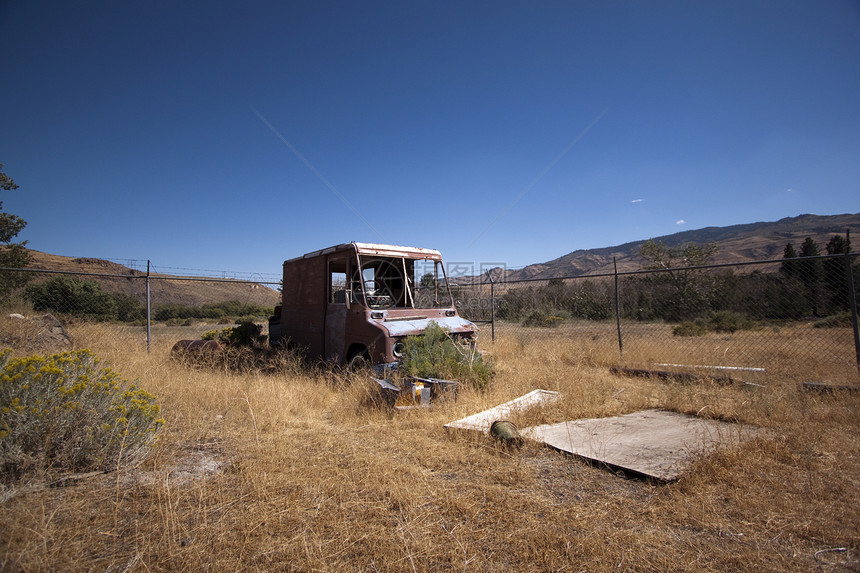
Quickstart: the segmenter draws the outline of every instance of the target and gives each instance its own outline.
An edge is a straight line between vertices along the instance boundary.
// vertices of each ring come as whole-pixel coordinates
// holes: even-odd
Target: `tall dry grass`
[[[687,385],[610,375],[608,368],[619,356],[591,338],[535,340],[503,334],[491,348],[498,373],[486,393],[464,387],[456,398],[424,410],[393,413],[373,405],[373,386],[333,370],[308,369],[288,360],[277,374],[184,367],[170,360],[167,341],[154,345],[152,354],[125,348],[117,339],[82,324],[73,334],[78,346],[87,346],[128,379],[139,378],[142,386],[159,397],[167,426],[145,467],[75,481],[60,489],[17,483],[0,506],[0,570],[61,570],[148,571],[185,570],[408,571],[832,571],[857,570],[860,553],[860,399],[856,394],[818,395],[799,390],[794,378],[768,375],[759,386],[720,385],[707,380]],[[532,444],[510,451],[482,438],[444,432],[443,424],[510,399],[536,388],[561,391],[561,402],[514,416],[518,425],[620,414],[655,407],[760,425],[767,435],[702,459],[677,483],[660,485],[627,478]],[[646,360],[660,361],[659,350],[653,350]]]

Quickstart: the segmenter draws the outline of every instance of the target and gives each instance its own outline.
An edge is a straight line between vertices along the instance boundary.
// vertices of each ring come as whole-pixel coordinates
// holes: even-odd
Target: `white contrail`
[[[516,196],[513,201],[504,208],[476,237],[470,244],[469,247],[473,246],[480,238],[485,233],[525,195],[550,170],[558,161],[562,159],[573,146],[586,135],[586,134],[605,114],[608,110],[608,108],[596,117],[560,154],[541,171],[539,175]]]
[[[251,105],[251,109],[264,124],[293,152],[342,202],[358,217],[382,240],[382,236],[337,189],[283,136],[279,133],[277,129],[273,126]]]

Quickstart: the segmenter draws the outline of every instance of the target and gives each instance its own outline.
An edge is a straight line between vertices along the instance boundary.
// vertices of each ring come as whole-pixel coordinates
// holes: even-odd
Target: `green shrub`
[[[251,321],[243,321],[233,327],[225,330],[227,331],[225,341],[228,344],[235,347],[248,346],[255,346],[261,344],[265,341],[265,336],[261,334],[262,330],[261,326]]]
[[[227,335],[227,331],[232,329],[228,327],[223,329],[216,329],[204,332],[201,336],[201,340],[213,340],[224,341]]]
[[[724,332],[733,333],[739,330],[752,330],[760,327],[756,321],[750,319],[744,315],[733,311],[716,311],[710,313],[705,317],[696,319],[695,321],[684,321],[680,325],[673,328],[673,334],[677,336],[700,336],[710,332]]]
[[[103,291],[98,283],[92,280],[82,280],[63,276],[53,278],[41,283],[28,286],[25,291],[25,297],[30,300],[35,311],[51,311],[83,318],[106,321],[118,320],[125,322],[139,321],[145,319],[145,308],[135,297],[121,293],[111,293]]]
[[[549,314],[541,310],[534,310],[527,316],[523,322],[523,326],[546,327],[551,328],[558,327],[563,322],[564,318],[560,316]]]
[[[685,321],[673,328],[673,335],[678,336],[700,336],[707,333],[707,329],[703,326],[695,322],[689,321]]]
[[[470,383],[480,388],[486,387],[493,375],[491,366],[486,363],[479,352],[452,336],[436,323],[431,321],[422,335],[407,337],[404,342],[404,357],[401,362],[401,367],[405,373],[413,376],[453,380],[465,383]]]
[[[216,340],[234,347],[243,347],[261,345],[265,340],[265,335],[262,335],[262,327],[250,320],[246,320],[238,323],[236,326],[213,330],[205,332],[201,337],[204,340]]]
[[[42,283],[28,286],[26,290],[26,296],[32,303],[35,311],[41,311],[48,310],[83,317],[104,320],[116,319],[117,313],[117,306],[113,298],[107,293],[103,292],[98,284],[92,280],[82,280],[65,277],[56,277]]]
[[[266,319],[272,312],[272,308],[249,304],[244,304],[237,301],[226,301],[217,303],[206,304],[201,306],[187,306],[175,304],[156,305],[153,312],[153,319],[157,321],[168,321],[172,319],[198,319],[215,321],[222,324],[233,323],[233,317],[249,318],[253,320]]]
[[[852,320],[851,313],[848,311],[843,312],[828,316],[816,321],[813,325],[814,328],[852,327]]]
[[[146,316],[146,308],[133,296],[121,293],[109,293],[113,299],[116,306],[116,319],[122,322],[136,322],[145,320]]]
[[[0,354],[0,479],[15,479],[31,473],[73,472],[109,469],[140,462],[164,421],[159,416],[159,407],[155,402],[155,397],[133,384],[128,384],[87,350],[48,356],[34,356],[12,359],[10,349]]]
[[[741,313],[730,311],[716,311],[709,314],[706,320],[706,327],[710,330],[716,332],[726,332],[733,333],[739,330],[751,330],[757,327],[757,324]]]

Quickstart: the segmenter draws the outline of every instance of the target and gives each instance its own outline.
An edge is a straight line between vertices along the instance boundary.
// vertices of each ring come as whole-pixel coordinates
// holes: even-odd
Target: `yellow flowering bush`
[[[88,350],[84,350],[53,355],[12,358],[10,349],[0,352],[0,479],[14,479],[33,472],[80,471],[104,470],[140,462],[164,423],[153,395],[133,384],[129,384],[110,369],[100,364],[100,360]]]

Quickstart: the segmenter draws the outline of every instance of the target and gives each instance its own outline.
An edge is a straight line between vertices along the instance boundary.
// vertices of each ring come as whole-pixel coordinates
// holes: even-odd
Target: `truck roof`
[[[435,260],[442,261],[441,253],[437,250],[422,248],[370,243],[352,242],[338,245],[305,254],[301,256],[286,260],[285,263],[305,259],[314,258],[320,256],[347,250],[353,250],[360,255],[389,256],[404,257],[416,259]]]

